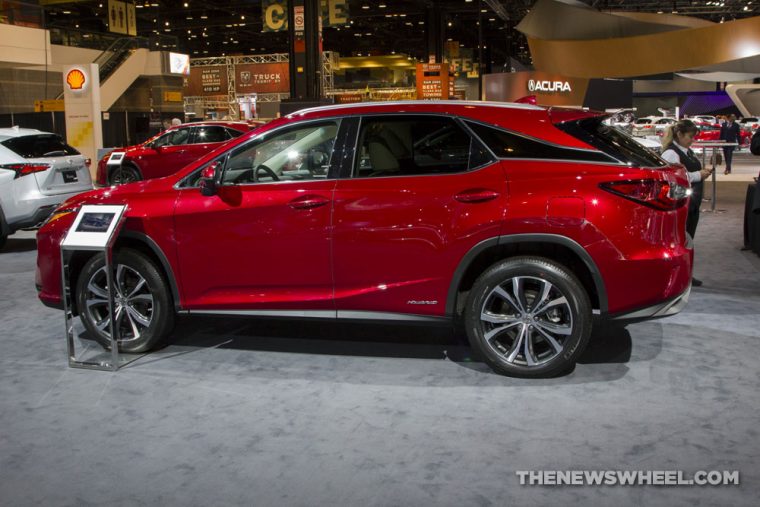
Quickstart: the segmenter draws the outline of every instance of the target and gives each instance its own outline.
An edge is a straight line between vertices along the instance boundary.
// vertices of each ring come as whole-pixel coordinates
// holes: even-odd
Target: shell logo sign
[[[87,80],[85,73],[79,69],[73,69],[68,72],[66,78],[66,82],[69,87],[72,91],[79,91],[83,90]]]

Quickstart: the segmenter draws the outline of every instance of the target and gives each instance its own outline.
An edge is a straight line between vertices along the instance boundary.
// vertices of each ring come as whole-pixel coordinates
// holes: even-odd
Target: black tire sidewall
[[[477,279],[469,293],[464,314],[465,328],[471,348],[496,372],[510,376],[521,377],[548,377],[555,376],[571,369],[588,343],[591,334],[592,324],[591,306],[587,293],[576,277],[568,270],[553,262],[542,258],[525,257],[511,259],[497,263],[489,268]],[[525,367],[507,363],[484,342],[480,314],[481,310],[486,298],[496,286],[515,276],[530,276],[543,279],[555,285],[567,298],[571,308],[574,326],[573,334],[569,337],[562,353],[544,365],[537,367]]]
[[[173,303],[169,287],[155,264],[143,254],[135,250],[129,249],[122,249],[114,253],[114,268],[120,264],[124,265],[136,270],[145,279],[154,299],[153,318],[149,327],[138,340],[131,342],[120,342],[119,350],[123,352],[141,353],[152,349],[160,345],[173,326],[174,318]],[[109,337],[98,331],[85,309],[86,286],[92,276],[103,267],[105,260],[103,255],[99,254],[91,258],[85,263],[77,281],[76,292],[76,298],[80,319],[88,332],[96,341],[109,350],[112,342]]]

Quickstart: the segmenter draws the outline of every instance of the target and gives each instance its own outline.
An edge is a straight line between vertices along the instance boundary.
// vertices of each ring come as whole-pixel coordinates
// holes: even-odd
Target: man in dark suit
[[[735,115],[731,114],[728,118],[728,121],[721,127],[720,134],[720,140],[732,143],[739,143],[740,139],[740,129],[738,123],[737,125]],[[722,147],[723,149],[726,166],[724,174],[731,174],[733,152],[736,148],[733,146]]]

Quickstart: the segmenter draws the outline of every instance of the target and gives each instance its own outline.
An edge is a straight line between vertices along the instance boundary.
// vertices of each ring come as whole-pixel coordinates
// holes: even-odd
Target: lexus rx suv
[[[89,171],[90,161],[69,145],[58,135],[37,130],[14,127],[0,129],[0,249],[4,246],[8,236],[20,229],[32,228],[41,224],[54,210],[60,203],[77,194],[92,189],[92,182]]]
[[[268,123],[196,161],[172,176],[93,191],[65,202],[38,233],[37,286],[43,304],[62,307],[59,244],[83,204],[127,204],[125,225],[115,244],[116,316],[123,351],[140,352],[156,347],[169,335],[176,313],[458,323],[464,329],[473,349],[498,373],[527,377],[557,375],[571,367],[586,346],[595,322],[640,320],[675,314],[685,305],[690,290],[692,251],[685,227],[690,188],[684,167],[669,165],[620,131],[603,123],[604,115],[520,104],[426,101],[329,106],[301,111]],[[70,272],[75,308],[88,332],[104,345],[110,340],[103,255],[82,252],[72,259]]]
[[[126,183],[170,175],[185,166],[219,147],[223,143],[230,141],[255,128],[259,123],[238,122],[221,122],[213,121],[179,125],[172,127],[139,145],[114,150],[102,158],[98,163],[96,178],[96,185],[103,186]],[[113,155],[119,155],[116,159]]]

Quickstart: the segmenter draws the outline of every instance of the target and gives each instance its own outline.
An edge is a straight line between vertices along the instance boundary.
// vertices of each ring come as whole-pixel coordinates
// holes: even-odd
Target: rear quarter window
[[[637,142],[629,135],[613,127],[603,124],[604,117],[600,116],[557,124],[557,128],[596,148],[624,164],[640,167],[664,167],[668,165],[663,159]]]

